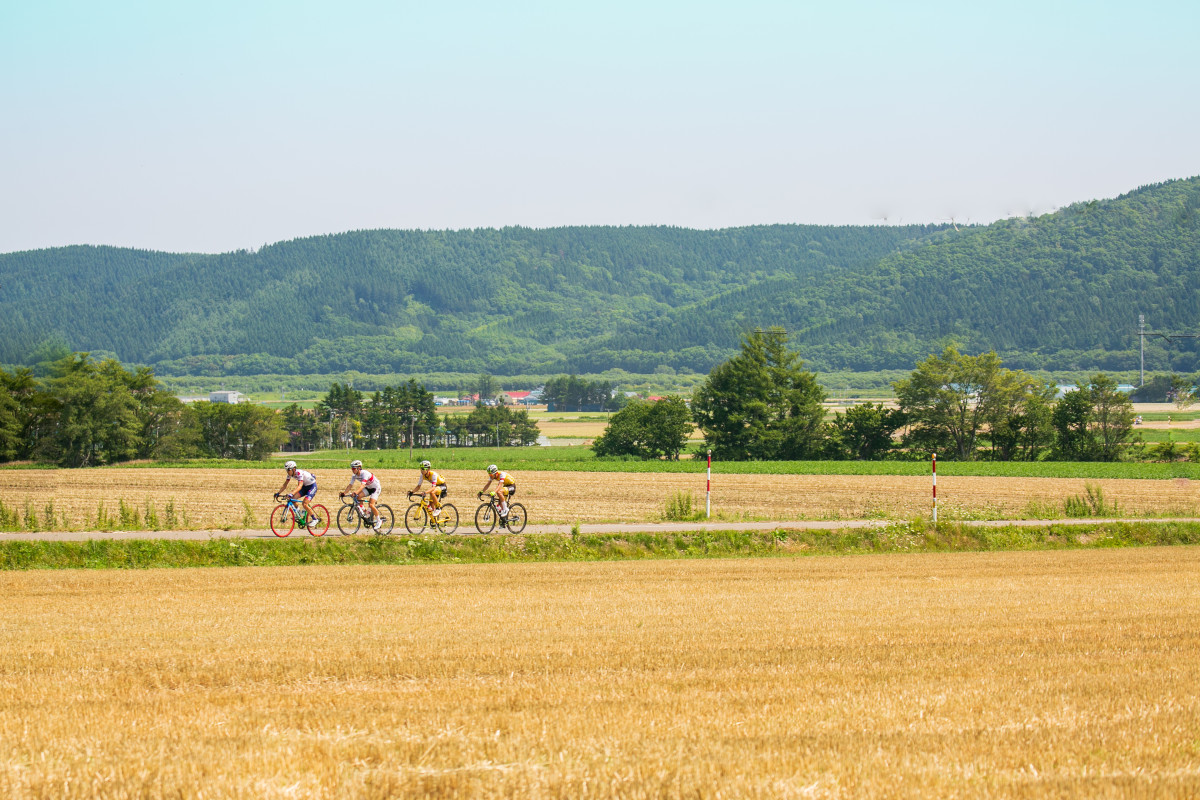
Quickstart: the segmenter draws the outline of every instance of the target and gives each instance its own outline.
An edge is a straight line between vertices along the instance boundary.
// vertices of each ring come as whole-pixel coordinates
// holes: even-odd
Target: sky
[[[76,244],[103,244],[179,252],[226,252],[307,236],[374,228],[447,229],[514,226],[655,225],[713,228],[782,223],[823,224],[981,223],[1121,194],[1146,184],[1200,175],[1200,60],[1200,3],[1179,1],[1004,2],[704,2],[483,2],[176,0],[85,2],[11,0],[0,4],[0,253]]]

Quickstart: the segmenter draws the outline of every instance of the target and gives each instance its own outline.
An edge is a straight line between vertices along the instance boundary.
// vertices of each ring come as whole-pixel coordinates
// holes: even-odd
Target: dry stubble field
[[[121,499],[143,513],[149,500],[162,520],[167,501],[174,501],[177,517],[185,516],[191,529],[242,528],[248,504],[256,524],[266,529],[274,492],[282,482],[283,470],[119,468],[75,470],[0,470],[0,499],[10,508],[24,509],[27,503],[41,520],[50,501],[58,518],[65,516],[67,529],[88,530],[101,502],[111,514]],[[927,477],[882,476],[716,475],[713,479],[712,503],[715,518],[768,520],[894,518],[909,519],[930,514],[932,481]],[[1115,502],[1126,516],[1196,516],[1200,493],[1196,483],[1186,480],[1097,480],[1033,478],[956,477],[939,475],[938,494],[942,518],[1022,518],[1041,508],[1061,511],[1064,497],[1084,495],[1086,483],[1100,485],[1107,503]],[[527,506],[531,523],[632,522],[661,519],[667,499],[676,491],[691,491],[702,507],[705,487],[704,475],[627,473],[529,472],[519,475],[519,500]],[[469,520],[478,502],[474,494],[484,485],[477,471],[445,471],[451,494],[463,520]],[[400,515],[408,503],[403,493],[416,484],[416,471],[377,470],[384,485],[384,500]],[[348,473],[319,473],[319,500],[336,513],[338,491],[346,486]]]
[[[1200,548],[581,564],[18,572],[0,574],[0,797],[356,797],[760,797],[1196,797],[1200,781]]]

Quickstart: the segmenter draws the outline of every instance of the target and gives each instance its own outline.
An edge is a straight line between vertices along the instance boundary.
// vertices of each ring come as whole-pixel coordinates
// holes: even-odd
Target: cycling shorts
[[[298,499],[312,499],[315,495],[317,491],[317,485],[315,482],[307,485],[303,485],[297,490],[296,495]]]

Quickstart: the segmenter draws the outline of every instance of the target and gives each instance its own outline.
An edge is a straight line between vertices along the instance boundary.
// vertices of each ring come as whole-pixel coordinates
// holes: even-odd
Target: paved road
[[[782,529],[795,530],[829,530],[853,528],[880,528],[889,525],[890,521],[870,520],[843,520],[837,521],[712,522],[608,523],[580,524],[580,532],[585,534],[652,533],[710,530],[756,531]],[[205,540],[212,538],[276,538],[268,528],[238,530],[159,531],[86,531],[19,533],[0,533],[0,541],[85,541],[93,539],[132,540],[142,539]],[[965,524],[993,527],[1011,526],[1034,527],[1053,525],[1090,525],[1117,522],[1200,522],[1200,518],[1164,519],[1115,519],[1083,518],[1079,519],[974,521]],[[571,524],[555,525],[528,525],[523,534],[565,533],[571,531]],[[459,527],[458,534],[478,535],[471,524]],[[401,527],[393,532],[392,536],[408,536],[407,532]],[[289,538],[303,538],[305,534],[297,528]],[[337,527],[332,526],[327,536],[340,536]]]

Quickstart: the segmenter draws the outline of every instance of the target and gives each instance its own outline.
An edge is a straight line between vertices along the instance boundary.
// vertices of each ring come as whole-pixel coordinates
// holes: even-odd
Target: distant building
[[[209,401],[213,403],[219,403],[236,404],[242,401],[242,397],[239,392],[235,391],[212,391],[209,395]]]
[[[507,399],[508,404],[514,404],[531,405],[537,403],[537,399],[532,397],[532,392],[526,391],[511,390],[501,393],[501,399]]]

